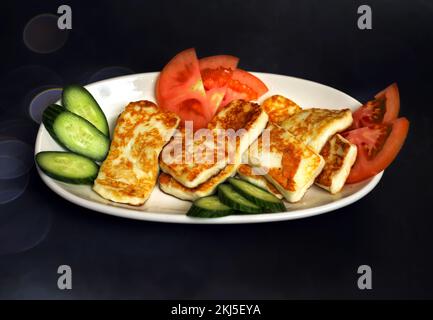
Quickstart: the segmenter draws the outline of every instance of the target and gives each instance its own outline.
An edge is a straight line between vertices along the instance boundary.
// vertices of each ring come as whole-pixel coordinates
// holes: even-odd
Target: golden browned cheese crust
[[[351,111],[349,109],[339,110],[322,109],[316,108],[302,110],[301,108],[287,98],[280,96],[274,96],[267,99],[263,102],[262,106],[269,115],[270,121],[279,124],[290,132],[298,139],[312,148],[315,152],[320,152],[325,161],[325,166],[323,172],[316,180],[316,184],[332,193],[338,192],[343,186],[349,172],[350,166],[356,154],[355,147],[348,142],[344,142],[342,137],[335,133],[342,131],[351,125],[352,121]],[[334,148],[333,142],[338,141]]]
[[[212,144],[209,144],[210,148],[204,148],[204,144],[206,143],[206,137],[202,137],[201,139],[195,139],[190,145],[186,145],[185,130],[183,127],[179,131],[179,136],[173,138],[167,146],[167,150],[169,148],[173,150],[180,150],[182,151],[176,154],[173,153],[172,161],[170,163],[166,158],[160,157],[160,164],[163,171],[172,174],[172,175],[181,177],[187,181],[195,181],[204,170],[213,170],[219,171],[221,168],[215,163],[216,159],[225,159],[228,154],[228,150],[225,148],[212,148]],[[219,144],[217,135],[212,135],[213,142],[215,146]],[[202,163],[197,163],[193,160],[198,158],[203,159]],[[204,161],[205,159],[209,159],[209,161]],[[224,165],[222,162],[221,164],[222,168]]]
[[[194,188],[188,188],[181,184],[172,177],[165,173],[161,173],[159,177],[159,185],[161,190],[167,193],[175,196],[181,199],[186,200],[193,200],[213,194],[218,186],[235,173],[237,166],[233,164],[229,164],[222,170],[216,175],[210,178],[210,179]]]
[[[275,95],[268,98],[262,103],[262,107],[269,116],[269,121],[276,124],[281,124],[285,120],[294,114],[302,110],[301,107],[291,100],[283,96],[279,95]]]
[[[332,193],[335,193],[340,191],[344,184],[350,171],[351,166],[353,165],[356,159],[356,146],[352,144],[337,133],[326,143],[321,152],[322,157],[325,159],[325,166],[321,173],[316,179],[316,184]]]
[[[233,100],[229,105],[224,108],[210,121],[208,125],[208,129],[232,129],[236,130],[241,129],[249,130],[251,127],[262,113],[262,108],[257,103],[249,102],[242,100]]]
[[[326,143],[333,135],[346,129],[352,124],[352,114],[350,109],[336,110],[314,108],[310,109],[306,109],[296,113],[282,122],[280,126],[292,133],[298,139],[312,148],[319,153]]]
[[[155,185],[159,169],[158,164],[158,159],[160,151],[173,134],[179,123],[179,117],[172,112],[160,110],[154,103],[147,101],[130,102],[118,118],[108,156],[102,164],[93,188],[96,192],[106,199],[116,202],[134,205],[141,205],[146,201]]]
[[[267,170],[265,177],[281,192],[288,201],[295,202],[301,199],[306,190],[313,182],[322,169],[324,164],[323,158],[319,155],[311,148],[301,142],[285,129],[275,125],[268,126],[270,138],[270,145],[267,149],[263,145],[262,139],[258,139],[257,145],[252,145],[249,150],[249,161],[251,166],[258,166]]]
[[[253,172],[253,168],[249,165],[245,164],[241,164],[243,165],[240,165],[237,171],[240,176],[245,178],[246,177],[247,177],[254,180],[247,180],[253,184],[255,184],[251,181],[256,180],[256,185],[260,187],[265,186],[267,190],[276,195],[280,198],[282,196],[278,189],[268,181],[267,181],[263,175],[258,175]]]
[[[205,135],[198,139],[194,138],[194,143],[185,144],[185,130],[181,130],[181,135],[177,140],[175,136],[165,149],[181,150],[176,157],[172,157],[169,162],[166,158],[161,157],[160,162],[161,169],[172,176],[176,180],[180,183],[189,188],[194,188],[208,179],[217,174],[229,163],[234,163],[246,149],[250,142],[250,138],[255,139],[263,129],[268,119],[266,114],[260,106],[260,105],[242,100],[235,100],[218,112],[208,125],[211,138]],[[224,130],[231,129],[236,133],[239,129],[243,129],[235,139],[223,139],[218,136],[218,130]],[[197,159],[209,159],[209,161],[197,161]],[[187,140],[191,141],[192,136]],[[208,142],[213,140],[213,144]],[[206,144],[211,147],[206,148]],[[255,133],[256,128],[258,132]]]
[[[299,169],[300,164],[303,159],[310,159],[312,168],[318,167],[321,161],[320,157],[317,156],[313,150],[306,146],[297,142],[295,138],[291,141],[287,140],[288,134],[284,129],[278,127],[274,127],[271,131],[271,152],[282,154],[281,167],[269,169],[269,175],[281,186],[285,189],[291,191],[296,191],[297,187],[295,180],[295,176]],[[307,171],[305,174],[309,174]]]
[[[321,184],[327,186],[331,185],[332,174],[340,169],[343,164],[346,155],[350,148],[350,144],[343,143],[343,141],[339,140],[329,140],[322,149],[321,154],[325,161],[325,166],[321,173],[317,178],[316,181]]]

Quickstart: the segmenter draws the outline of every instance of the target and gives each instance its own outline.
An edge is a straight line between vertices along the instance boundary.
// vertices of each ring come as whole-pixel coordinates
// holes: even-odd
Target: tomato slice
[[[341,134],[352,143],[357,145],[358,152],[357,159],[351,170],[346,183],[355,183],[369,178],[377,174],[388,167],[396,157],[398,153],[403,145],[407,135],[409,127],[409,121],[405,118],[400,118],[388,123],[377,124],[348,131]]]
[[[394,83],[382,91],[375,95],[375,99],[369,101],[359,108],[353,113],[353,123],[352,128],[359,128],[376,124],[383,123],[381,122],[387,123],[391,122],[397,118],[399,113],[400,105],[399,93],[397,84]]]
[[[259,79],[250,73],[240,69],[236,69],[233,73],[232,77],[228,85],[227,91],[223,101],[221,104],[222,107],[226,105],[232,101],[238,99],[243,99],[247,101],[256,100],[268,91],[267,86]]]
[[[397,118],[399,114],[400,106],[400,100],[398,87],[396,83],[393,83],[382,91],[375,95],[375,99],[385,99],[386,107],[386,111],[383,120],[385,123],[391,122]]]
[[[205,127],[213,115],[209,107],[209,102],[205,92],[202,80],[200,73],[199,62],[196,55],[195,49],[191,48],[181,52],[171,59],[161,72],[157,81],[156,88],[156,97],[158,105],[163,109],[172,111],[179,115],[183,121],[193,121],[194,130]]]
[[[200,72],[209,102],[212,114],[214,114],[220,105],[226,93],[227,87],[232,75],[238,64],[240,58],[228,55],[218,55],[214,56],[206,57],[199,60]]]
[[[352,128],[361,128],[363,127],[382,123],[383,121],[386,110],[386,104],[384,98],[380,98],[369,101],[362,106],[353,113],[353,123]]]
[[[201,75],[203,80],[203,84],[206,91],[213,89],[222,87],[226,87],[231,79],[233,73],[233,69],[229,68],[220,67],[213,69],[206,68],[201,70]]]
[[[229,55],[214,55],[216,56],[211,56],[203,58],[202,57],[199,61],[200,70],[202,71],[205,69],[217,69],[221,67],[223,68],[235,70],[237,67],[239,60],[237,57]]]

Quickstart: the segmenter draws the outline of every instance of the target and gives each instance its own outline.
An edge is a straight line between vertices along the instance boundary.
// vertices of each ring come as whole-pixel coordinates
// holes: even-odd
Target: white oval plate
[[[104,213],[121,217],[142,220],[178,223],[200,223],[223,224],[265,222],[286,220],[303,218],[331,211],[348,205],[362,198],[374,188],[381,179],[382,173],[365,182],[347,186],[338,195],[333,195],[313,185],[301,201],[295,204],[286,204],[288,211],[280,213],[249,215],[237,215],[213,219],[190,218],[184,214],[190,208],[191,202],[180,200],[164,193],[156,186],[147,202],[142,207],[136,207],[113,203],[102,198],[91,190],[91,186],[82,186],[67,184],[51,179],[38,169],[39,174],[48,187],[65,199],[80,206]],[[281,75],[262,73],[253,73],[268,85],[269,91],[262,99],[274,94],[280,94],[288,97],[304,108],[313,107],[321,107],[333,109],[351,108],[352,110],[360,106],[359,102],[346,94],[330,87],[310,81]],[[107,116],[111,132],[113,132],[115,120],[129,102],[145,99],[155,101],[154,92],[154,86],[158,72],[131,75],[105,80],[85,86],[94,96]],[[42,151],[63,150],[50,136],[42,124],[38,132],[35,148],[35,153]]]

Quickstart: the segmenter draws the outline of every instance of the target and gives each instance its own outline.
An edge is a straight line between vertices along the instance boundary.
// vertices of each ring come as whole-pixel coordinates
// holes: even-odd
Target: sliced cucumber
[[[44,112],[42,118],[44,124],[49,133],[56,141],[67,149],[71,151],[85,156],[98,161],[104,160],[108,152],[110,143],[109,138],[101,132],[89,122],[83,118],[75,114],[68,111],[63,107],[56,105],[50,105]]]
[[[269,192],[254,185],[245,181],[239,179],[233,178],[229,178],[228,181],[233,187],[233,188],[247,199],[259,206],[263,208],[268,212],[277,212],[286,211],[284,203],[274,195]]]
[[[107,120],[102,110],[97,102],[87,89],[81,86],[77,85],[70,85],[63,88],[62,99],[62,103],[65,108],[71,112],[76,114],[87,120],[95,126],[100,131],[107,136],[109,136],[109,129]]]
[[[93,161],[88,158],[69,152],[64,152],[49,151],[45,152],[41,152],[36,155],[35,160],[39,167],[44,173],[53,178],[61,181],[76,184],[92,184],[98,174],[99,168]]]
[[[236,192],[232,186],[228,184],[223,184],[218,186],[218,196],[222,203],[234,209],[242,212],[253,213],[259,213],[263,212],[262,208],[261,208],[241,195],[240,193]]]
[[[225,205],[221,202],[217,196],[210,196],[204,197],[196,200],[193,204],[189,211],[187,212],[187,216],[205,218],[213,218],[226,216],[234,212],[233,209]]]

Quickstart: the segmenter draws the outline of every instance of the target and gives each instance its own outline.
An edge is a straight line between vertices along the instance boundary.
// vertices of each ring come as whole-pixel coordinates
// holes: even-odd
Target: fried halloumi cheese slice
[[[261,188],[270,192],[276,196],[278,198],[282,200],[283,196],[274,185],[267,180],[264,176],[260,174],[256,174],[253,170],[253,169],[254,168],[247,164],[241,164],[237,170],[237,174],[241,179],[246,181]]]
[[[333,194],[338,193],[343,187],[357,156],[357,147],[344,138],[340,135],[336,134],[328,141],[322,149],[321,154],[325,161],[325,167],[317,178],[315,183],[319,186],[327,190]]]
[[[283,96],[279,95],[273,95],[262,102],[262,107],[269,117],[269,122],[271,122],[280,125],[283,121],[287,119],[296,113],[302,110],[301,107],[291,100]]]
[[[351,125],[352,120],[348,110],[336,111],[324,109],[309,109],[303,110],[292,101],[282,96],[274,96],[267,99],[263,102],[262,106],[269,116],[270,121],[278,124],[287,129],[304,142],[310,145],[316,152],[320,152],[326,162],[323,171],[316,180],[317,185],[333,193],[339,192],[343,187],[354,161],[356,160],[356,146],[352,144],[336,133],[344,130]]]
[[[178,125],[180,120],[176,114],[158,108],[154,103],[147,101],[130,102],[118,118],[108,156],[101,165],[98,175],[94,183],[93,190],[106,199],[116,202],[138,206],[143,204],[149,197],[156,183],[159,170],[158,162],[159,154],[163,147],[170,139]]]
[[[219,184],[223,183],[227,179],[235,174],[236,172],[237,165],[233,164],[229,164],[222,170],[217,174],[205,182],[201,184],[194,188],[188,188],[181,184],[172,177],[165,173],[161,173],[159,179],[159,186],[162,191],[166,193],[174,196],[181,199],[185,200],[189,200],[193,201],[199,198],[214,194]]]
[[[163,150],[160,157],[160,166],[162,171],[168,174],[181,184],[188,188],[194,188],[220,172],[226,166],[226,151],[222,148],[215,147],[219,143],[216,135],[212,133],[209,139],[204,138],[195,138],[192,134],[189,138],[185,128],[181,128],[180,130],[166,146]],[[200,157],[201,160],[196,160]]]
[[[206,135],[202,138],[194,139],[193,143],[185,143],[185,130],[181,139],[174,139],[164,148],[160,163],[162,171],[170,175],[182,185],[188,188],[195,188],[204,183],[225,168],[227,164],[235,164],[240,163],[242,154],[247,150],[249,145],[258,137],[266,126],[268,120],[268,116],[258,104],[244,101],[245,100],[235,100],[218,112],[207,126],[207,133],[210,134],[210,139]],[[219,136],[224,137],[224,130],[231,130],[232,133],[237,133],[234,139],[220,139]],[[165,157],[166,149],[170,152],[180,148],[181,152],[175,157]],[[203,147],[209,143],[209,148]],[[196,160],[201,158],[201,162]]]
[[[296,202],[300,200],[322,170],[325,163],[323,158],[310,147],[303,143],[287,130],[275,125],[271,125],[267,128],[269,131],[269,146],[263,145],[263,142],[267,139],[259,139],[248,149],[248,161],[251,166],[258,167],[265,173],[265,178],[273,184],[281,193],[288,202]]]
[[[317,152],[320,152],[323,147],[329,139],[337,133],[343,131],[351,126],[353,120],[352,117],[352,113],[350,109],[337,110],[313,108],[311,109],[305,109],[294,114],[281,123],[281,127],[287,130],[302,142],[306,144]]]

